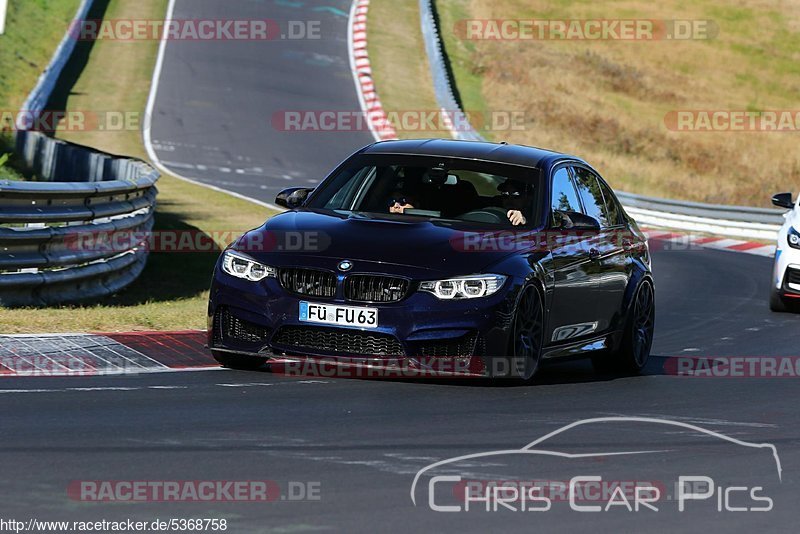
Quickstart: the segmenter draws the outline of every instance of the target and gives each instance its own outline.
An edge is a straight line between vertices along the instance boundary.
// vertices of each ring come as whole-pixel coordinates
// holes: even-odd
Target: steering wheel
[[[456,218],[463,220],[474,222],[481,222],[498,224],[502,224],[508,221],[506,209],[499,207],[488,207],[471,211],[463,214]]]

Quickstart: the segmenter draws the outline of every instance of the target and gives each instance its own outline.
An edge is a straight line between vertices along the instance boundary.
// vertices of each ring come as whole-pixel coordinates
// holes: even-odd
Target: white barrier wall
[[[0,0],[0,35],[4,34],[5,29],[6,13],[7,12],[8,0]]]

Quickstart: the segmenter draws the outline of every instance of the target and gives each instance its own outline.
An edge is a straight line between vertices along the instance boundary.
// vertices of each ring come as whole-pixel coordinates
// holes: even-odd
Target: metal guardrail
[[[142,161],[100,153],[92,149],[50,138],[41,133],[24,131],[17,135],[17,150],[41,181],[0,181],[0,306],[47,305],[95,299],[117,292],[135,280],[144,268],[149,252],[143,237],[152,230],[159,173]],[[96,236],[119,234],[136,237],[122,247],[92,240]]]
[[[628,213],[640,223],[648,226],[680,229],[685,231],[709,233],[731,237],[757,239],[774,240],[784,221],[785,210],[779,210],[742,206],[721,205],[653,198],[618,191],[617,195]]]
[[[743,206],[709,204],[686,201],[654,198],[621,192],[616,195],[625,205],[634,208],[657,211],[662,210],[677,214],[696,217],[703,217],[740,222],[749,222],[770,225],[781,225],[783,221],[783,215],[787,210],[781,210]]]
[[[71,25],[49,63],[23,105],[17,123],[16,151],[39,181],[0,181],[0,306],[37,306],[94,300],[117,292],[135,280],[144,268],[148,255],[146,237],[153,227],[159,173],[142,161],[108,154],[25,130],[28,123],[43,112],[77,43],[71,31],[89,12],[94,0],[82,0]],[[125,236],[121,243],[106,243],[92,238],[105,235]]]
[[[619,191],[618,195],[626,210],[638,221],[646,225],[679,229],[688,231],[713,233],[728,236],[762,239],[775,239],[778,230],[783,223],[783,211],[773,209],[709,204],[649,197]],[[437,103],[443,112],[462,114],[458,129],[452,129],[452,137],[463,140],[486,140],[471,125],[460,106],[453,90],[454,85],[446,58],[446,53],[439,29],[435,0],[419,0],[422,33],[430,67]]]
[[[421,28],[424,44],[429,61],[436,101],[444,116],[459,116],[459,128],[451,128],[453,137],[460,140],[474,140],[481,141],[485,140],[471,125],[461,109],[453,88],[455,81],[451,79],[444,46],[438,27],[438,16],[433,0],[419,0],[419,5],[421,20]]]

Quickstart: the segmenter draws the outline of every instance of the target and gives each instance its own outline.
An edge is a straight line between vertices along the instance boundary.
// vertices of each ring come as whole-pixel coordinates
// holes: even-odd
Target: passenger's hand
[[[414,209],[413,205],[409,203],[403,204],[402,205],[398,202],[395,202],[389,209],[390,213],[399,214],[403,214],[406,209]]]
[[[521,211],[517,210],[508,210],[507,216],[512,225],[517,226],[526,224],[527,221]]]

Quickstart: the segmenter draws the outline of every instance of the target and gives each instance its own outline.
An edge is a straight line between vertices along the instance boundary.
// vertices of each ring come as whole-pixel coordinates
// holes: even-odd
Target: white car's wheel
[[[787,307],[780,294],[779,290],[773,287],[770,292],[769,305],[771,311],[776,312],[784,312],[788,311]]]

